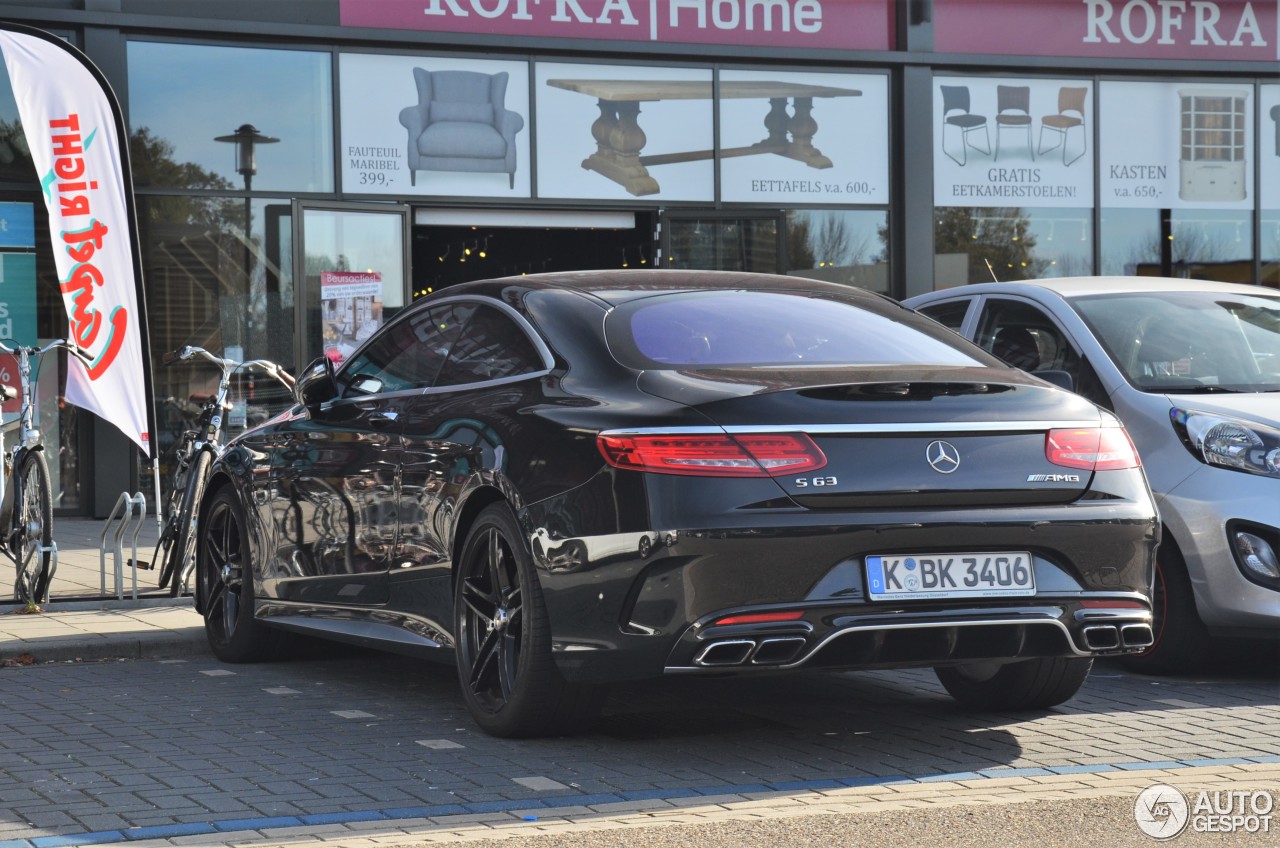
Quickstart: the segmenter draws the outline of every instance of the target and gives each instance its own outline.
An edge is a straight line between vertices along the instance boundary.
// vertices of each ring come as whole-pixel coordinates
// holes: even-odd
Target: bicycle
[[[159,566],[159,589],[168,589],[172,598],[181,595],[194,565],[196,510],[203,494],[213,460],[222,453],[223,416],[234,408],[227,400],[233,375],[240,369],[258,367],[290,389],[295,381],[282,367],[268,360],[256,359],[242,362],[219,357],[198,346],[187,346],[164,357],[165,365],[200,357],[219,367],[221,372],[217,390],[202,405],[194,427],[184,430],[177,449],[170,490],[163,502],[162,524],[152,561],[134,563],[136,568],[153,569]]]
[[[19,345],[11,348],[0,342],[0,351],[17,357],[22,399],[21,411],[16,423],[5,426],[0,432],[0,453],[4,453],[4,473],[0,477],[0,551],[14,562],[16,570],[13,598],[31,609],[48,600],[48,593],[57,566],[56,549],[52,537],[52,502],[51,479],[43,442],[43,435],[35,420],[36,394],[32,374],[31,359],[35,357],[37,374],[43,354],[61,347],[87,364],[91,364],[92,358],[77,345],[66,339],[59,339],[40,346]],[[17,398],[17,390],[6,383],[0,385],[0,394],[5,402]],[[5,433],[16,428],[19,439],[10,452],[4,445]]]

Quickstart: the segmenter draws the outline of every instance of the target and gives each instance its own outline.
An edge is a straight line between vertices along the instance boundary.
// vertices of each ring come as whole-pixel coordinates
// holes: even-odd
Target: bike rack
[[[107,573],[106,560],[108,535],[114,521],[116,524],[113,550],[114,560],[114,578],[116,600],[124,600],[123,575],[123,539],[128,528],[133,527],[132,541],[132,562],[137,562],[137,540],[146,516],[146,499],[140,491],[131,496],[127,491],[122,492],[106,521],[100,539],[100,593],[105,598],[107,594]],[[137,568],[132,568],[132,600],[138,600]]]

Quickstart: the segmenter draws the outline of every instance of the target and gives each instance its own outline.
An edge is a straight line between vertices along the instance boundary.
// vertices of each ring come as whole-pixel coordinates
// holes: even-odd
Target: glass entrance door
[[[666,212],[663,217],[663,268],[678,269],[723,270],[768,273],[785,273],[786,265],[782,236],[784,229],[782,213],[771,212],[754,215],[721,215],[713,213],[680,213]]]
[[[296,336],[297,362],[302,366],[324,353],[338,365],[407,302],[409,207],[377,204],[314,204],[297,201],[294,219],[297,230],[294,266],[300,289]]]

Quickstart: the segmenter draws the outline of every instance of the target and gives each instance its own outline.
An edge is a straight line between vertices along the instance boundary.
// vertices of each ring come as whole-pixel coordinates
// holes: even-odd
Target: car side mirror
[[[333,363],[328,357],[323,356],[310,363],[297,380],[294,389],[294,395],[297,402],[309,409],[314,409],[338,396],[338,388]]]
[[[1036,377],[1068,391],[1075,391],[1073,378],[1069,371],[1062,370],[1043,370],[1030,372]]]

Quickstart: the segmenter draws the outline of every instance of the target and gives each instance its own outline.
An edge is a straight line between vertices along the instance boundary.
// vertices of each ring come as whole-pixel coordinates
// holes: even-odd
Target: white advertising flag
[[[151,457],[152,411],[148,347],[135,234],[131,184],[122,147],[123,123],[106,83],[88,59],[62,40],[47,33],[6,25],[0,28],[0,48],[9,74],[24,131],[46,203],[56,271],[69,321],[68,337],[89,353],[89,366],[69,356],[66,400],[112,422]]]

